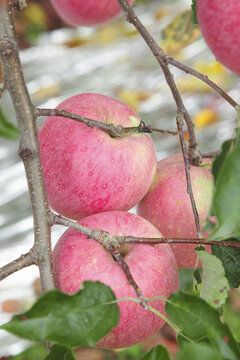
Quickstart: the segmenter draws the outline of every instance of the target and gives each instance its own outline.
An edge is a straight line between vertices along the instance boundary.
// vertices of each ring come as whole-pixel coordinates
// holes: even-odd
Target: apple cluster
[[[182,154],[174,155],[157,162],[156,154],[153,142],[149,134],[133,133],[123,137],[114,137],[100,128],[87,126],[83,123],[68,118],[57,116],[51,116],[46,119],[39,132],[39,143],[48,199],[52,208],[63,216],[77,220],[83,225],[96,230],[104,230],[113,235],[132,236],[150,238],[156,237],[187,238],[197,236],[191,205],[186,189],[185,169]],[[125,274],[110,254],[100,244],[75,230],[69,229],[60,238],[53,251],[53,262],[55,281],[60,290],[71,295],[79,290],[84,280],[101,281],[111,287],[117,298],[135,297],[134,289],[129,284]],[[161,244],[153,246],[148,244],[125,244],[120,250],[135,280],[145,297],[150,298],[157,296],[167,297],[178,288],[178,267],[194,267],[196,260],[194,246]],[[119,323],[97,346],[104,348],[120,348],[130,346],[140,342],[157,332],[165,322],[154,314],[131,301],[119,302],[121,315]],[[75,95],[56,107],[96,121],[117,126],[131,127],[140,125],[140,119],[134,111],[121,102],[108,96],[92,93]],[[211,199],[212,183],[210,167],[191,167],[191,174],[193,189],[200,217],[204,222]],[[153,301],[153,306],[164,315],[164,301]],[[137,204],[138,215],[126,212]]]
[[[50,116],[44,122],[39,132],[39,144],[47,194],[50,206],[58,213],[92,229],[106,231],[115,236],[132,236],[148,238],[160,237],[173,238],[188,238],[197,237],[192,209],[188,194],[183,157],[179,154],[171,156],[158,162],[153,142],[149,134],[133,132],[121,137],[116,137],[97,127],[90,127],[81,122],[60,116]],[[69,228],[58,241],[53,251],[53,267],[56,284],[61,291],[70,294],[77,292],[85,280],[100,281],[111,287],[117,298],[136,297],[133,287],[129,283],[123,270],[103,246],[77,231]],[[178,288],[178,267],[194,267],[196,262],[195,246],[167,244],[149,245],[151,244],[124,244],[119,250],[128,266],[133,277],[147,299],[159,296],[167,297]],[[112,349],[127,347],[143,341],[158,331],[165,323],[160,317],[131,301],[124,301],[118,303],[120,310],[120,320],[117,326],[95,346]],[[121,102],[108,96],[94,93],[86,93],[70,97],[59,105],[57,109],[64,110],[101,123],[125,127],[138,127],[141,120],[133,110]],[[63,19],[70,24],[88,26],[100,24],[118,15],[121,10],[116,0],[68,0],[52,0],[52,4]],[[191,167],[191,177],[194,195],[201,222],[205,221],[211,200],[212,182],[210,167]],[[150,304],[164,315],[164,301],[155,300]],[[126,212],[136,205],[138,215]],[[131,5],[135,0],[127,0]],[[211,160],[205,160],[207,165]]]

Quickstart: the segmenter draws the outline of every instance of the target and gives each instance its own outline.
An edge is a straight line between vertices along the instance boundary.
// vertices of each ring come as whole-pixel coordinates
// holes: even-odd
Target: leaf
[[[43,360],[46,358],[47,354],[46,344],[39,344],[32,346],[26,350],[17,355],[10,358],[10,360]]]
[[[197,0],[192,0],[192,6],[191,4],[192,11],[192,15],[191,19],[193,23],[194,24],[198,24],[197,13]]]
[[[214,255],[210,254],[204,250],[196,250],[197,253],[202,263],[203,274],[202,279],[202,284],[200,293],[200,297],[204,299],[211,305],[214,307],[218,307],[224,304],[228,295],[228,291],[230,287],[227,279],[225,276],[225,270],[220,259],[219,259]]]
[[[46,360],[76,360],[76,358],[74,356],[73,352],[70,348],[60,345],[55,345],[51,347],[51,350],[49,354],[45,359]]]
[[[200,35],[200,31],[198,26],[192,23],[191,19],[192,15],[192,10],[187,10],[176,16],[170,23],[162,32],[162,41],[161,45],[168,54],[175,54],[181,50],[188,45],[194,42]]]
[[[219,246],[213,246],[211,247],[212,251],[212,255],[213,254],[221,260],[224,268],[225,269],[225,273],[231,288],[237,288],[240,284],[240,249],[236,248],[225,247]]]
[[[162,345],[158,345],[150,350],[142,359],[143,360],[171,360],[171,358],[167,349]]]
[[[184,346],[180,353],[177,354],[176,360],[224,360],[224,359],[216,349],[208,345],[189,343],[188,344]]]
[[[79,292],[73,295],[67,295],[62,293],[58,290],[53,290],[46,293],[36,302],[30,310],[24,313],[14,316],[10,322],[5,324],[0,327],[18,336],[35,341],[43,341],[56,342],[60,344],[73,347],[90,346],[94,345],[114,327],[117,325],[119,318],[119,310],[116,304],[108,305],[109,301],[115,300],[115,295],[109,287],[99,282],[94,282],[86,281]]]
[[[219,155],[215,158],[212,164],[212,172],[214,179],[214,183],[216,184],[217,179],[219,172],[220,171],[223,164],[225,158],[230,149],[232,142],[232,140],[226,140],[222,145],[221,151]]]
[[[204,341],[210,341],[220,353],[224,357],[231,360],[239,360],[240,356],[240,348],[227,325],[222,323],[220,319],[220,314],[217,310],[213,308],[202,299],[195,296],[181,292],[171,294],[166,305],[166,310],[168,317],[181,329],[181,335],[185,337],[190,341],[197,343],[200,343]]]
[[[17,127],[7,120],[7,119],[3,111],[0,106],[0,137],[2,137],[13,140],[17,139],[19,135],[19,131]]]
[[[218,226],[217,228],[211,237],[213,239],[225,236],[233,232],[239,232],[240,224],[239,213],[240,215],[240,164],[239,160],[240,156],[240,145],[239,145],[230,152],[226,154],[224,161],[219,172],[217,176],[215,189],[213,199],[213,208],[218,220]]]

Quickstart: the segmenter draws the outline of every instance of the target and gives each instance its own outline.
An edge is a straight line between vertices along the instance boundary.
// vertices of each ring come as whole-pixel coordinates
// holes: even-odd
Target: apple
[[[57,287],[64,293],[73,294],[79,290],[83,281],[100,281],[111,287],[117,298],[130,297],[137,298],[133,287],[129,284],[126,276],[122,269],[112,256],[97,241],[89,239],[78,231],[69,228],[58,241],[53,250],[53,270]],[[132,275],[145,297],[150,298],[161,295],[167,297],[178,288],[178,272],[175,258],[169,245],[165,244],[152,245],[135,243],[133,244],[124,244],[120,251],[130,269]],[[118,303],[120,311],[120,319],[118,325],[98,343],[96,347],[113,349],[127,347],[138,343],[156,333],[164,324],[163,320],[149,310],[145,310],[142,306],[131,301],[123,301]],[[102,229],[113,235],[130,235],[140,237],[160,237],[161,233],[151,224],[144,219],[135,214],[119,211],[113,211],[91,215],[78,222],[93,229]],[[164,301],[154,300],[149,304],[164,314]]]
[[[240,0],[229,0],[225,1],[217,0],[197,0],[197,16],[202,34],[209,47],[217,59],[224,65],[233,72],[240,75],[240,35],[239,37],[240,29]]]
[[[155,175],[157,166],[156,154],[153,142],[149,134],[137,133],[120,138],[115,138],[97,127],[91,128],[84,124],[64,117],[51,116],[46,119],[39,132],[39,138],[40,150],[48,198],[51,207],[59,213],[67,217],[78,220],[83,217],[100,212],[114,210],[127,210],[133,207],[147,192],[151,185]],[[110,97],[92,93],[87,93],[74,96],[61,103],[57,108],[66,110],[100,122],[128,127],[139,125],[140,120],[134,111],[121,102]]]
[[[114,18],[122,12],[121,8],[116,0],[51,0],[53,6],[60,17],[67,23],[74,26],[93,26],[101,24],[106,22]],[[131,6],[135,0],[127,0]]]
[[[187,186],[184,163],[182,154],[177,154],[168,157],[158,162],[157,174],[153,183],[148,193],[140,202],[137,209],[138,214],[146,219],[159,229],[165,238],[196,238],[197,236],[195,221],[189,196],[187,192]],[[211,204],[213,184],[210,166],[205,167],[191,166],[190,171],[191,182],[196,205],[200,219],[203,224],[207,217],[208,211]],[[195,267],[197,255],[194,249],[198,245],[182,244],[170,244],[175,256],[179,267],[190,268]],[[204,159],[203,163],[210,163],[211,159]]]

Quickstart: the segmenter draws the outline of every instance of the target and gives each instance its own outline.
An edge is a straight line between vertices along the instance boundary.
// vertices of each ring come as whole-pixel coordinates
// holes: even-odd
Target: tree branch
[[[114,124],[108,124],[104,123],[81,116],[64,110],[54,109],[46,109],[36,108],[34,109],[36,117],[45,116],[58,116],[72,119],[79,122],[83,123],[90,127],[96,127],[102,129],[110,135],[114,137],[122,137],[136,132],[143,133],[148,133],[157,132],[164,133],[172,135],[176,135],[179,133],[176,131],[165,130],[153,128],[149,125],[145,125],[145,123],[141,120],[139,126],[133,127],[124,127],[120,125],[115,126]]]
[[[129,236],[114,236],[103,230],[94,230],[90,228],[81,225],[76,221],[65,218],[63,216],[54,214],[52,213],[50,220],[52,225],[59,224],[71,228],[75,229],[88,236],[89,239],[93,239],[97,241],[104,246],[107,250],[111,252],[119,249],[122,244],[129,243],[134,243],[159,244],[163,244],[182,243],[187,244],[208,245],[212,245],[223,246],[227,247],[240,248],[240,243],[233,242],[221,241],[221,239],[212,241],[205,238],[193,238],[189,239],[179,238],[172,238],[170,239],[162,237],[154,238],[148,238]]]
[[[118,263],[124,272],[125,273],[130,285],[134,288],[136,294],[138,299],[140,300],[140,302],[144,309],[147,309],[147,304],[146,300],[143,295],[141,290],[138,286],[133,277],[130,271],[130,269],[126,262],[124,260],[119,251],[114,251],[113,250],[112,255],[114,258]]]
[[[0,269],[0,280],[2,280],[12,274],[22,269],[31,265],[35,264],[34,258],[33,257],[31,251],[27,253],[20,256],[20,257],[6,265],[1,268]]]
[[[189,158],[191,164],[197,164],[201,163],[201,156],[199,152],[194,130],[194,125],[183,103],[182,99],[175,82],[172,74],[169,69],[166,55],[141,22],[131,7],[126,0],[117,0],[127,18],[127,21],[133,24],[143,38],[157,60],[161,67],[167,83],[171,91],[177,107],[177,112],[182,114],[186,122],[188,130],[189,136]]]
[[[169,56],[165,56],[168,63],[182,70],[188,74],[190,74],[195,77],[199,79],[208,85],[221,96],[232,106],[238,111],[238,109],[240,105],[232,98],[222,89],[212,81],[205,75],[201,73],[187,65],[180,62],[173,58]]]
[[[180,142],[184,161],[186,178],[187,184],[187,191],[190,198],[192,208],[194,216],[196,229],[197,235],[200,239],[201,235],[199,219],[198,211],[197,210],[195,200],[193,194],[191,182],[190,173],[190,165],[188,155],[184,138],[184,134],[182,126],[183,119],[182,118],[182,114],[178,112],[177,117],[177,125],[179,133]]]
[[[40,159],[34,110],[25,83],[18,51],[18,46],[16,38],[13,17],[13,5],[11,1],[8,1],[8,5],[0,10],[0,54],[5,76],[5,81],[7,89],[10,93],[15,110],[20,131],[20,139],[19,154],[24,164],[26,173],[33,212],[34,226],[34,247],[37,254],[36,258],[36,263],[39,267],[42,291],[46,291],[54,288],[53,276],[51,262],[51,243],[50,226],[47,220],[47,215],[49,211]]]

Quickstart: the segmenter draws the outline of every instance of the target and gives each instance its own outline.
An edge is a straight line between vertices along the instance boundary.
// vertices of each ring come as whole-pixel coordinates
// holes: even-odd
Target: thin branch
[[[188,155],[184,138],[184,134],[182,124],[183,121],[181,112],[180,114],[179,112],[177,115],[177,125],[179,133],[180,142],[184,161],[186,178],[187,184],[187,191],[190,198],[192,208],[194,216],[196,229],[197,235],[200,239],[201,235],[199,219],[198,211],[197,210],[195,200],[193,194],[191,182],[190,173],[190,165]]]
[[[224,247],[239,248],[240,250],[240,241],[239,243],[235,242],[231,242],[216,240],[209,240],[206,238],[197,239],[195,238],[188,239],[178,238],[142,238],[130,236],[125,236],[127,237],[117,237],[119,244],[132,243],[154,244],[174,244],[172,243],[181,244],[188,244],[205,245],[209,245],[213,246],[214,245]]]
[[[215,157],[219,155],[221,151],[212,151],[214,152],[202,153],[201,151],[201,154],[202,158],[211,158]]]
[[[154,238],[148,238],[129,236],[114,236],[105,231],[101,230],[94,230],[90,228],[81,225],[76,221],[65,218],[63,216],[54,214],[52,212],[51,218],[48,220],[53,224],[59,224],[71,228],[75,229],[88,236],[88,238],[96,240],[104,246],[110,252],[118,250],[122,244],[129,243],[134,243],[159,244],[164,243],[162,244],[182,243],[187,244],[208,245],[212,245],[223,246],[227,247],[240,248],[240,243],[221,241],[221,239],[213,240],[212,241],[205,238],[193,238],[189,239],[179,238],[172,238],[170,239],[162,237]]]
[[[177,112],[182,113],[187,125],[189,136],[189,156],[191,164],[197,164],[201,163],[201,156],[199,152],[194,130],[194,125],[183,103],[182,99],[175,82],[172,74],[169,69],[166,55],[154,39],[146,29],[137,16],[131,7],[126,0],[117,0],[127,18],[127,21],[133,24],[143,38],[157,60],[161,67],[167,83],[171,91],[177,107]]]
[[[27,253],[20,256],[20,257],[4,266],[1,268],[0,269],[0,280],[2,280],[12,274],[24,268],[35,264],[34,258],[33,257],[31,251]]]
[[[141,289],[139,288],[132,275],[129,267],[121,255],[119,251],[114,251],[113,250],[112,255],[114,258],[118,263],[126,275],[127,278],[130,284],[134,289],[138,299],[139,299],[141,304],[144,308],[145,309],[147,309],[147,305],[146,300],[143,295]]]
[[[123,137],[123,136],[138,132],[141,133],[146,133],[159,132],[165,134],[176,135],[179,133],[176,131],[165,130],[153,128],[149,125],[145,125],[145,123],[141,120],[139,126],[131,127],[124,127],[120,125],[115,126],[114,124],[108,124],[104,123],[81,116],[64,110],[54,109],[47,109],[35,108],[35,113],[36,117],[45,116],[58,116],[72,119],[79,122],[83,123],[90,127],[96,127],[102,129],[109,134],[114,137]]]
[[[26,173],[33,212],[34,226],[34,247],[37,254],[36,259],[36,263],[39,267],[42,291],[46,291],[54,288],[54,284],[51,261],[51,241],[50,226],[47,220],[47,216],[49,209],[45,189],[44,181],[39,153],[39,149],[37,136],[36,121],[33,107],[27,90],[19,57],[18,46],[16,38],[13,16],[13,3],[9,0],[6,6],[0,10],[0,55],[4,71],[6,87],[10,94],[15,110],[20,131],[20,139],[19,154],[24,164]]]
[[[238,111],[237,109],[240,105],[232,98],[222,89],[212,81],[205,75],[201,73],[187,65],[180,62],[173,58],[169,56],[165,56],[168,63],[199,79],[205,83],[218,93],[221,96],[232,106]]]

